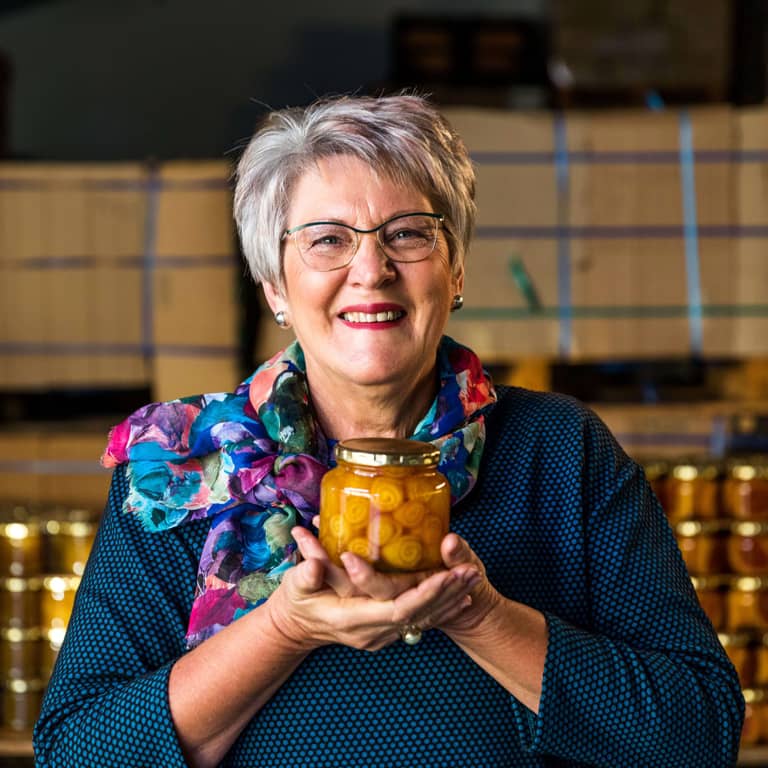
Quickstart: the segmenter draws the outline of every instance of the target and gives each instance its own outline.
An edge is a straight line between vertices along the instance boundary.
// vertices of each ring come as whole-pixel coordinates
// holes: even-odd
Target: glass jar
[[[727,542],[728,562],[732,571],[737,574],[757,576],[768,575],[768,522],[746,521],[732,522],[730,529],[730,534]]]
[[[764,633],[760,637],[755,649],[756,656],[755,673],[755,685],[760,688],[768,689],[768,633]],[[768,739],[768,730],[764,736]]]
[[[38,628],[21,629],[13,628],[0,630],[0,679],[21,678],[36,678],[40,675],[42,634]]]
[[[766,728],[768,716],[768,701],[765,690],[757,688],[747,688],[742,691],[745,702],[745,714],[740,743],[741,747],[752,746],[761,743],[768,738],[768,732]]]
[[[40,621],[40,591],[42,587],[42,580],[39,576],[29,578],[10,578],[0,579],[0,628],[24,628],[39,627]]]
[[[764,457],[752,459],[736,459],[729,463],[726,477],[723,483],[723,508],[726,515],[741,520],[768,521],[768,460]]]
[[[755,685],[757,650],[753,638],[753,634],[748,632],[738,633],[718,633],[718,638],[727,655],[736,669],[742,688],[750,688]]]
[[[717,631],[724,631],[729,628],[726,625],[726,599],[729,593],[729,585],[732,580],[729,575],[713,575],[711,576],[692,576],[691,580],[702,608]]]
[[[80,583],[80,577],[65,575],[57,575],[55,576],[46,576],[43,581],[43,588],[40,601],[40,625],[43,631],[47,632],[52,629],[66,629],[73,608],[75,595]]]
[[[42,679],[47,680],[50,678],[64,640],[66,632],[66,628],[56,628],[47,630],[44,635],[41,647],[41,660],[40,675]]]
[[[745,630],[768,631],[768,579],[757,577],[745,577],[734,578],[727,593],[726,604],[726,629],[730,632],[737,632]]]
[[[338,443],[334,450],[338,466],[324,474],[321,485],[320,520],[319,539],[333,561],[341,565],[340,554],[346,551],[354,552],[382,571],[415,571],[441,566],[440,545],[449,528],[450,504],[450,487],[446,478],[436,470],[439,460],[439,449],[430,443],[408,440],[376,438],[357,438]]]
[[[50,573],[72,574],[82,576],[95,537],[96,525],[90,512],[82,510],[69,510],[55,513],[46,520],[44,526],[45,536],[46,570]]]
[[[1,575],[13,577],[24,577],[38,575],[41,571],[42,549],[40,525],[35,521],[0,522],[0,563]]]
[[[14,731],[23,731],[30,730],[34,725],[40,714],[43,693],[45,685],[41,679],[7,679],[3,686],[2,697],[3,701],[2,714],[2,722],[4,726]]]
[[[714,575],[729,572],[727,553],[726,547],[729,534],[729,522],[720,520],[685,520],[676,524],[674,530],[677,541],[690,575]]]
[[[666,512],[668,505],[666,491],[666,485],[669,475],[670,465],[667,460],[646,458],[641,462],[647,479],[662,507]]]
[[[665,484],[667,518],[673,523],[684,520],[699,519],[714,519],[720,515],[719,504],[719,480],[721,473],[721,466],[715,462],[688,462],[675,464]]]

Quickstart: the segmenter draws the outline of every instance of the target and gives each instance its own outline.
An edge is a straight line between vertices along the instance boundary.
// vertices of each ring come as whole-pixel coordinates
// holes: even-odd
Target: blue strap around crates
[[[142,276],[141,341],[143,354],[148,358],[152,355],[155,349],[153,299],[154,285],[157,257],[157,222],[161,185],[158,166],[151,164],[148,170],[144,239],[144,267]]]
[[[572,340],[572,326],[573,316],[571,300],[571,277],[569,191],[569,162],[565,116],[561,113],[556,113],[554,119],[554,153],[557,201],[557,256],[559,332],[558,349],[560,355],[565,356],[570,355]]]
[[[683,228],[686,270],[687,298],[690,342],[692,355],[701,355],[703,347],[703,335],[702,322],[703,314],[701,288],[695,179],[695,158],[693,144],[693,134],[690,113],[686,110],[681,110],[679,117],[679,155],[681,170],[681,183],[683,203]]]

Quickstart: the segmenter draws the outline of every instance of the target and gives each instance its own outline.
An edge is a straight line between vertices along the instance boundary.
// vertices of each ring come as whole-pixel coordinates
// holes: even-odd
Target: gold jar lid
[[[693,461],[689,462],[681,462],[673,466],[671,474],[673,478],[680,481],[689,482],[697,479],[710,480],[716,480],[721,473],[721,469],[720,464],[714,461]]]
[[[27,578],[17,577],[7,577],[0,580],[0,589],[11,592],[24,592],[40,590],[42,585],[42,578],[38,577],[31,577]]]
[[[46,684],[44,680],[35,678],[33,679],[11,678],[6,680],[3,687],[7,690],[13,693],[22,694],[33,692],[38,692],[44,689]]]
[[[334,449],[337,460],[369,467],[394,466],[434,466],[438,464],[440,456],[440,450],[431,443],[412,440],[392,438],[354,438],[339,442]]]
[[[746,688],[742,690],[742,693],[746,704],[750,704],[763,703],[768,697],[768,693],[765,689],[759,688]]]
[[[19,628],[13,627],[0,630],[0,639],[9,643],[20,643],[32,641],[39,641],[42,637],[42,633],[40,629],[36,627],[28,628]]]
[[[768,479],[768,462],[765,457],[753,457],[751,458],[742,458],[730,460],[728,464],[728,475],[735,480],[748,482],[757,479]]]
[[[732,576],[725,574],[708,574],[706,575],[691,576],[691,581],[695,590],[716,590],[730,587],[733,582]],[[768,586],[768,581],[765,585]]]
[[[755,592],[768,589],[768,578],[764,577],[748,576],[734,578],[731,587],[734,591],[743,592]]]
[[[656,480],[666,477],[669,473],[670,464],[668,460],[653,458],[645,458],[640,461],[641,465],[648,480]]]
[[[731,531],[734,535],[748,538],[768,534],[768,522],[752,521],[738,521],[730,524]]]
[[[694,537],[702,535],[708,535],[717,534],[728,530],[729,522],[725,520],[713,519],[715,520],[686,520],[678,522],[674,528],[676,535],[683,537]]]
[[[721,645],[725,648],[742,648],[747,647],[753,643],[754,637],[752,633],[746,632],[741,633],[718,633],[717,637]]]
[[[17,521],[0,524],[0,538],[4,538],[13,541],[21,541],[38,536],[40,532],[40,527],[38,522],[34,521],[27,521],[23,522]]]
[[[43,588],[48,591],[58,593],[76,590],[79,586],[81,580],[80,576],[65,574],[60,575],[48,575],[43,578]]]
[[[67,536],[75,538],[86,538],[92,535],[95,531],[95,523],[83,521],[72,521],[53,519],[48,519],[45,524],[45,533],[52,536]]]

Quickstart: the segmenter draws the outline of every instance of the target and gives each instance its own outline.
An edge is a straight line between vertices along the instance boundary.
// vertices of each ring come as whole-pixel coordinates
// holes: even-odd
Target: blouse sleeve
[[[125,470],[121,466],[114,471],[108,502],[76,599],[68,630],[43,701],[42,711],[34,731],[35,764],[41,768],[143,765],[181,766],[185,764],[171,719],[168,700],[168,677],[174,661],[185,651],[184,638],[193,593],[198,555],[192,542],[195,531],[156,533],[145,532],[135,517],[121,510],[126,489]]]
[[[581,523],[590,603],[588,624],[580,627],[551,612],[545,612],[550,633],[538,716],[514,702],[521,737],[529,753],[553,755],[595,766],[724,768],[735,764],[744,712],[739,680],[696,596],[670,526],[641,469],[623,453],[600,420],[588,412],[582,429],[584,462],[580,473]]]

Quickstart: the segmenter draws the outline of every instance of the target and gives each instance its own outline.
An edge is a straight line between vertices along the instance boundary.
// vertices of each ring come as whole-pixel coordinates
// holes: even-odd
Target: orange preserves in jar
[[[728,521],[714,520],[686,520],[676,524],[674,529],[677,541],[690,575],[703,575],[720,574],[729,572],[726,548],[729,530]]]
[[[757,577],[744,576],[733,579],[727,594],[727,618],[726,627],[729,632],[738,632],[743,630],[768,631],[768,579]]]
[[[692,576],[691,580],[702,608],[716,630],[721,631],[726,630],[726,598],[729,594],[728,587],[732,580],[730,576],[720,574],[709,576]]]
[[[667,515],[672,522],[693,519],[712,519],[719,516],[720,465],[714,462],[690,462],[675,464],[665,484],[665,495]]]
[[[742,688],[750,688],[754,686],[756,672],[757,652],[752,633],[719,633],[718,638],[727,655],[735,668]]]
[[[764,458],[757,458],[752,460],[746,459],[733,460],[729,465],[727,474],[723,484],[723,505],[725,514],[736,519],[768,521],[768,460]]]
[[[742,691],[745,702],[745,714],[740,743],[742,747],[755,745],[764,741],[768,736],[766,729],[766,713],[768,709],[765,690],[757,688],[747,688]]]
[[[739,574],[758,576],[768,575],[768,522],[748,521],[733,522],[727,546],[729,563],[732,571]]]
[[[446,479],[436,468],[439,461],[439,449],[430,443],[388,438],[357,438],[340,442],[334,448],[338,465],[324,475],[321,485],[320,520],[319,539],[333,561],[341,565],[340,555],[347,550],[355,553],[382,571],[411,571],[433,568],[441,566],[440,544],[449,527],[450,503],[450,487]]]

